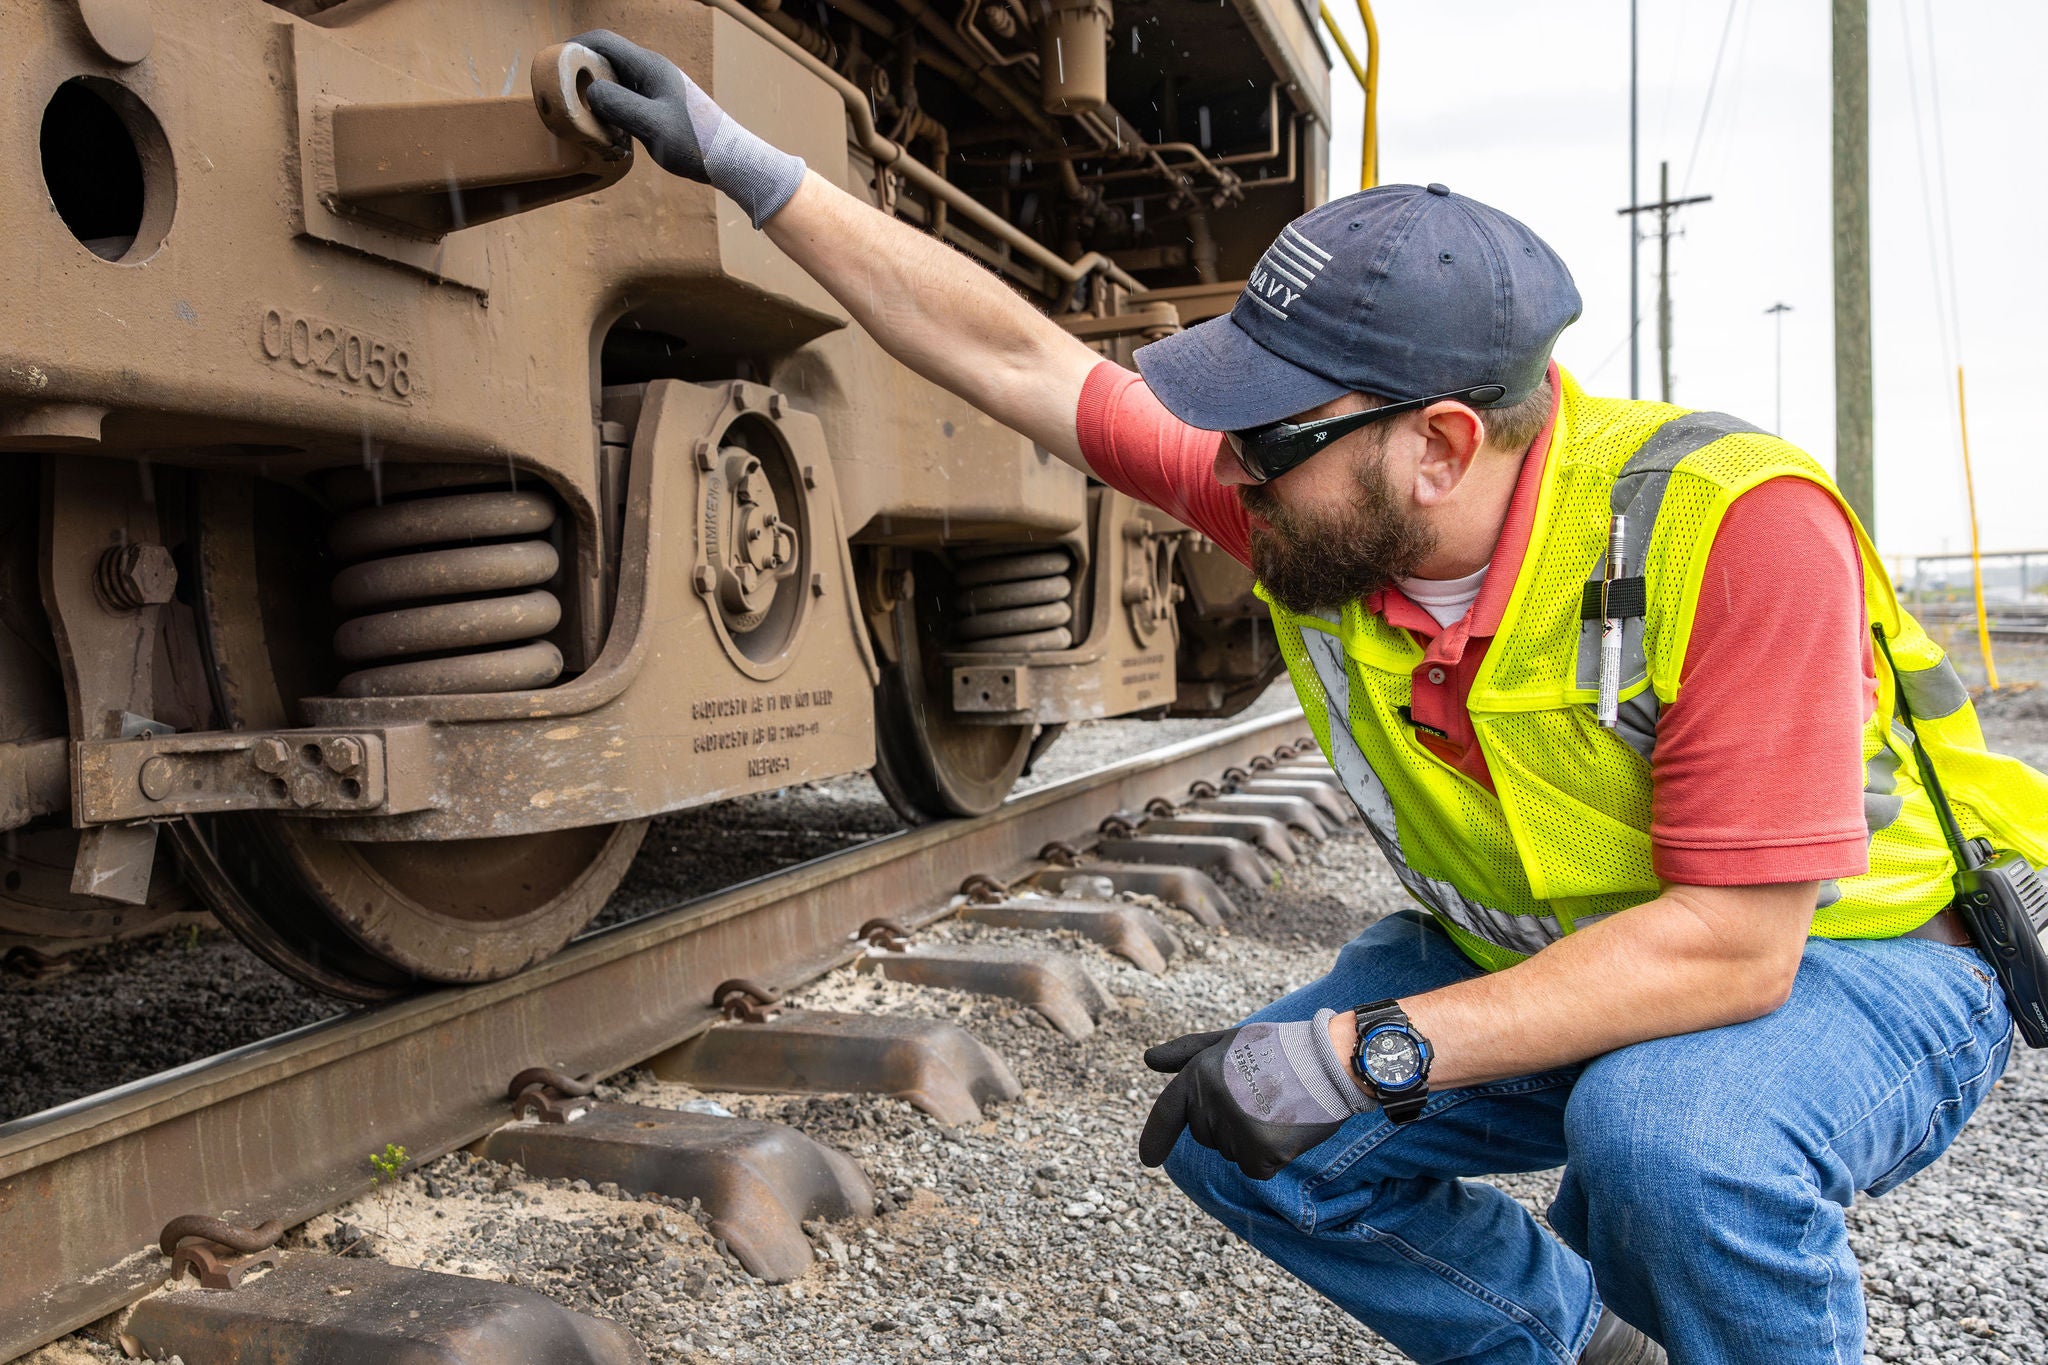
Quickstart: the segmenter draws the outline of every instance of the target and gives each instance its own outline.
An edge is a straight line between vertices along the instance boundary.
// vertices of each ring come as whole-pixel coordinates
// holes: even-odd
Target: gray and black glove
[[[605,29],[583,32],[572,40],[609,60],[620,82],[594,81],[585,94],[591,109],[604,122],[631,134],[645,145],[650,155],[670,173],[716,187],[740,205],[757,229],[785,205],[802,182],[806,170],[803,160],[773,147],[734,121],[670,60]]]
[[[1233,1161],[1249,1179],[1268,1180],[1296,1157],[1333,1135],[1352,1116],[1376,1105],[1350,1077],[1328,1036],[1332,1010],[1324,1009],[1311,1021],[1248,1024],[1233,1029],[1186,1035],[1146,1050],[1145,1063],[1155,1071],[1178,1073],[1155,1102],[1139,1139],[1140,1162],[1155,1168],[1166,1160],[1184,1127],[1199,1142]]]

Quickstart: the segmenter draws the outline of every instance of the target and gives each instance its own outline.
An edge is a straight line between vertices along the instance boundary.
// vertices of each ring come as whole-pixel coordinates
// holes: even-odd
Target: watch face
[[[1405,1031],[1386,1027],[1368,1036],[1361,1059],[1364,1071],[1376,1086],[1391,1089],[1400,1089],[1414,1082],[1420,1070],[1421,1058],[1417,1045]]]

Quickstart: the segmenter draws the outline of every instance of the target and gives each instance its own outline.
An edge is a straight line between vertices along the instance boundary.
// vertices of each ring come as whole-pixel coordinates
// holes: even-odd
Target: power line
[[[1912,116],[1932,286],[1944,369],[1952,368],[1956,362],[1959,331],[1952,320],[1943,267],[1944,255],[1952,262],[1952,246],[1944,253],[1942,235],[1937,231],[1934,188],[1930,175],[1917,65],[1914,56],[1914,36],[1906,0],[1899,0],[1904,55],[1909,85],[1909,105]],[[1952,271],[1946,280],[1953,281]]]
[[[1941,110],[1937,52],[1932,14],[1931,0],[1923,0],[1923,18],[1927,41],[1930,95],[1937,180],[1945,239],[1947,244],[1947,268],[1955,355],[1959,364],[1962,357],[1962,341],[1960,321],[1960,292],[1957,284],[1955,239],[1951,217],[1951,201],[1946,170],[1945,135]]]
[[[1698,124],[1681,185],[1681,197],[1689,188],[1712,107],[1719,76],[1740,0],[1730,0],[1716,52]]]

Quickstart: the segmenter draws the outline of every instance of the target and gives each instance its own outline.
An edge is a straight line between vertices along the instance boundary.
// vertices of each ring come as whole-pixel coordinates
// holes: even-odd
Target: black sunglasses
[[[1483,407],[1499,402],[1507,393],[1503,385],[1487,384],[1302,423],[1279,421],[1244,430],[1225,432],[1226,439],[1245,474],[1255,483],[1264,483],[1294,468],[1345,434],[1381,419],[1417,410],[1442,401],[1457,401]]]

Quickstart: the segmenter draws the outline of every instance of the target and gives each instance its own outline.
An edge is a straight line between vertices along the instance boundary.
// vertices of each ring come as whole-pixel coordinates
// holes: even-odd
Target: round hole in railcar
[[[153,255],[168,233],[175,197],[170,146],[159,121],[134,93],[115,82],[97,77],[79,77],[60,85],[45,108],[40,131],[41,168],[51,204],[74,237],[97,257],[113,262],[137,263]]]

